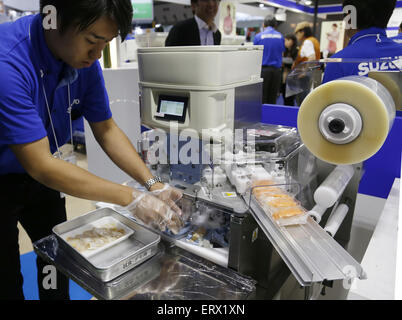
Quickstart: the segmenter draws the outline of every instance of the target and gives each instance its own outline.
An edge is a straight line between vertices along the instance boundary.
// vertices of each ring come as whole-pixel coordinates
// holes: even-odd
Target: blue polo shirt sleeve
[[[8,145],[28,143],[41,139],[47,135],[43,123],[33,99],[33,94],[35,85],[34,80],[28,72],[24,73],[23,68],[15,66],[9,62],[0,61],[0,140],[0,144],[4,145]]]
[[[88,72],[87,85],[84,96],[83,101],[84,108],[83,109],[83,115],[88,122],[98,122],[107,120],[111,118],[112,116],[109,103],[109,98],[106,90],[103,76],[101,67],[98,61],[96,61],[91,68],[90,68],[85,72]]]

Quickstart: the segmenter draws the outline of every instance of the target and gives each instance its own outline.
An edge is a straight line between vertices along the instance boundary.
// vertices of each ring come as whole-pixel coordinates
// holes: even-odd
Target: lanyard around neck
[[[43,70],[40,70],[42,83],[42,87],[46,105],[49,117],[52,130],[57,150],[58,158],[62,160],[62,157],[59,146],[57,138],[56,133],[51,114],[47,96],[44,83],[44,74]],[[70,86],[68,83],[67,87],[68,91],[68,100],[69,106],[67,110],[67,113],[69,113],[70,130],[71,138],[71,145],[73,145],[73,138],[72,123],[72,119],[71,112],[72,108],[70,92]],[[74,100],[73,105],[77,102]]]
[[[42,83],[42,87],[46,105],[54,138],[57,150],[57,154],[59,159],[62,159],[62,157],[57,138],[56,133],[51,114],[47,96],[44,83],[44,73],[42,69],[40,69],[40,75]],[[70,90],[70,86],[68,83],[68,100],[69,106],[67,110],[69,114],[70,130],[71,140],[71,144],[73,147],[73,138],[72,121],[72,117],[71,113],[72,107],[73,104],[77,104],[75,99],[72,104],[71,101]],[[30,42],[32,43],[31,32],[31,25],[29,25],[28,33]]]

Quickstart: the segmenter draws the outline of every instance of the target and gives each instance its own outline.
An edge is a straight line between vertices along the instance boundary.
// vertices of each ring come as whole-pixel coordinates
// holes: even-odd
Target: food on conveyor
[[[262,180],[253,183],[253,194],[265,212],[273,217],[273,218],[278,224],[282,226],[298,224],[302,224],[306,222],[306,211],[294,198],[281,188],[273,186],[268,186],[276,184],[272,181]]]
[[[102,247],[120,238],[126,234],[126,231],[117,227],[113,225],[106,225],[102,227],[95,227],[82,233],[66,239],[69,244],[79,252],[83,252],[89,250],[94,250]]]
[[[276,208],[291,207],[299,205],[290,197],[285,195],[285,197],[283,198],[277,198],[273,200],[268,201],[267,204],[271,207]]]
[[[305,213],[302,208],[298,207],[289,207],[287,208],[280,208],[280,209],[275,211],[272,215],[275,220],[278,220],[284,218],[288,218],[300,215]]]
[[[253,194],[257,197],[264,194],[269,193],[281,194],[282,190],[282,189],[273,185],[277,184],[273,181],[269,180],[257,180],[259,181],[254,181],[252,185],[253,190]]]
[[[252,187],[265,187],[273,185],[275,185],[275,182],[271,180],[257,180],[253,182]]]

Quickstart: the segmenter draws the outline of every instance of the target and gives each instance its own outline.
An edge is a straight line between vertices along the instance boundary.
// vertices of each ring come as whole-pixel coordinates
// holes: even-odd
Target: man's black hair
[[[271,27],[276,28],[278,25],[278,21],[271,15],[267,15],[269,16],[265,17],[264,22],[264,26],[267,27]]]
[[[42,13],[44,6],[51,5],[57,9],[57,15],[59,22],[60,33],[63,33],[69,26],[77,26],[81,32],[83,31],[96,21],[103,16],[107,16],[114,20],[118,26],[122,41],[126,38],[127,34],[131,32],[132,26],[133,8],[130,0],[59,0],[40,0],[40,9]]]
[[[343,0],[343,7],[350,5],[355,6],[357,13],[357,29],[361,30],[373,27],[386,28],[394,10],[396,5],[396,0]]]

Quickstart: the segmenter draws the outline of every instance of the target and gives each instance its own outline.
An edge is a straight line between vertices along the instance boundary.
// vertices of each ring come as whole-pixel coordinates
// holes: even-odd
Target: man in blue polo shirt
[[[0,195],[2,228],[0,234],[0,249],[2,257],[0,268],[2,279],[0,299],[24,299],[22,288],[23,281],[20,269],[17,222],[21,223],[33,242],[51,234],[53,226],[66,220],[65,201],[60,192],[85,199],[113,203],[127,208],[136,217],[146,223],[162,228],[166,225],[172,229],[180,225],[180,211],[172,202],[182,196],[180,192],[164,184],[149,171],[126,136],[117,126],[113,120],[101,70],[98,60],[107,43],[119,34],[123,40],[131,28],[132,18],[132,3],[128,0],[116,1],[108,0],[82,1],[78,0],[42,0],[40,8],[45,13],[21,18],[15,22],[0,24]],[[60,151],[60,147],[70,140],[72,120],[81,116],[85,117],[101,147],[118,166],[137,181],[145,185],[150,192],[143,192],[99,178],[71,163]],[[41,299],[68,299],[68,281],[61,274],[57,275],[56,288],[46,289],[43,281],[47,274],[44,270],[45,262],[38,257],[37,262],[39,295]]]
[[[364,60],[381,59],[384,61],[379,61],[355,63],[328,63],[323,80],[324,83],[332,80],[351,75],[367,76],[370,71],[395,71],[396,67],[390,60],[396,60],[402,57],[402,45],[395,42],[387,37],[386,32],[386,28],[389,20],[395,8],[396,0],[384,0],[380,1],[376,0],[344,0],[343,7],[351,5],[356,8],[357,18],[357,29],[351,29],[347,30],[347,35],[350,39],[348,46],[330,58],[359,59]]]
[[[275,30],[277,23],[276,19],[271,16],[267,16],[264,21],[264,30],[255,36],[254,41],[254,45],[263,45],[264,47],[263,53],[262,70],[261,76],[264,80],[263,85],[263,104],[275,104],[276,102],[281,84],[281,78],[282,58],[285,47],[284,38],[282,34]]]

